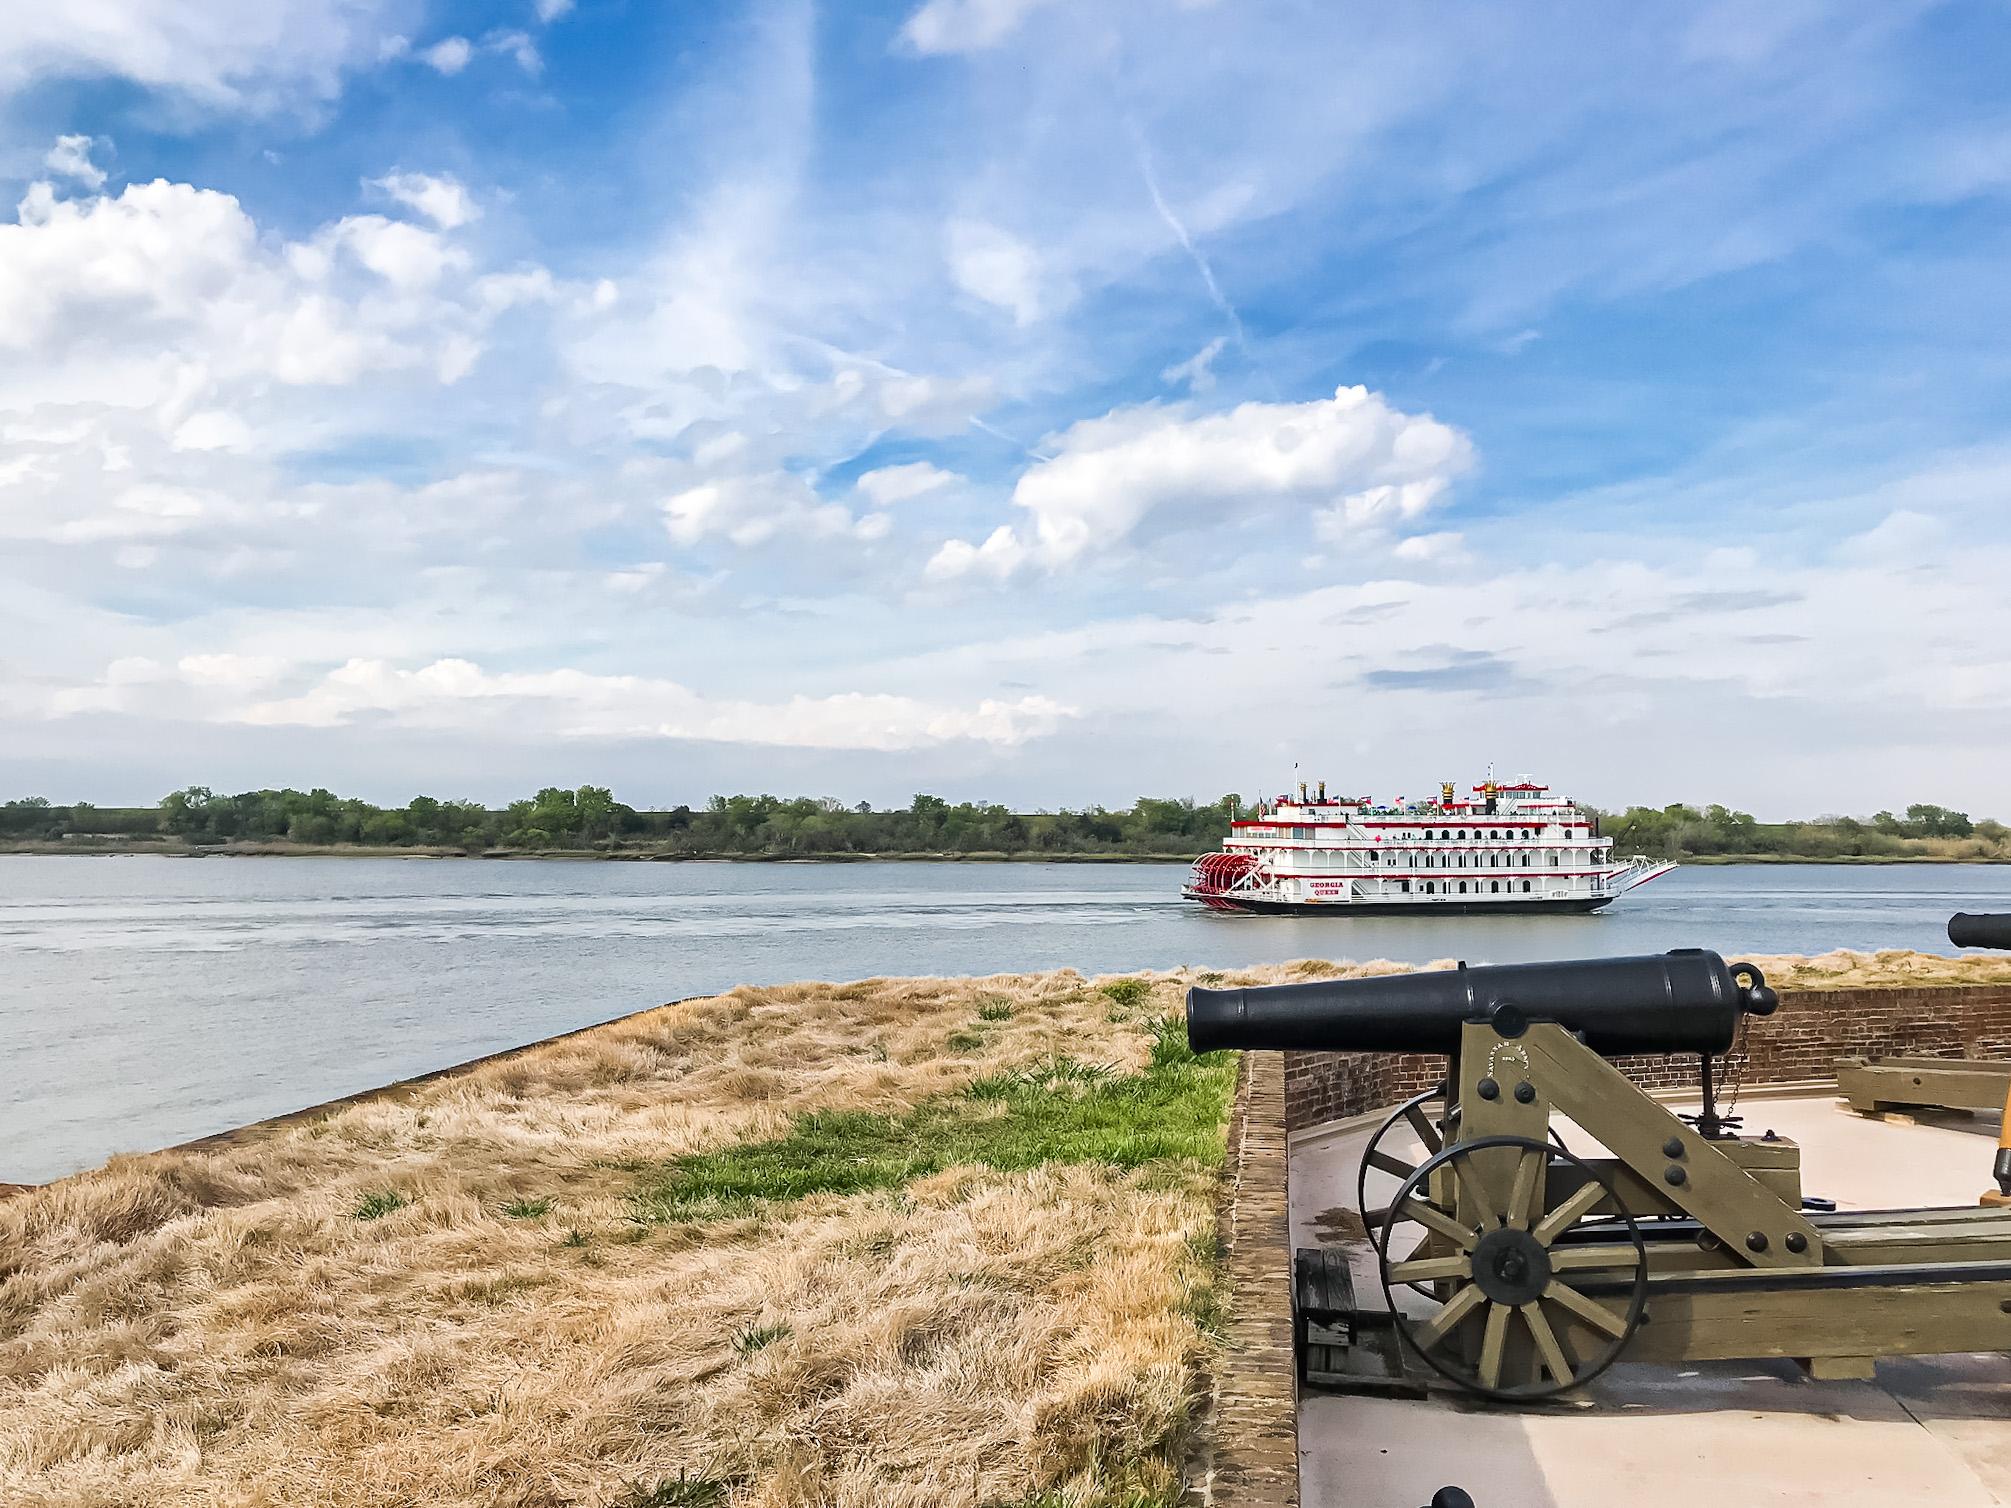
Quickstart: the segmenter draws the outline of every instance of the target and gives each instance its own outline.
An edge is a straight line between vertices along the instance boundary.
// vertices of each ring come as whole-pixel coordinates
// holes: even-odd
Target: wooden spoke
[[[1443,1211],[1413,1196],[1405,1201],[1397,1211],[1408,1219],[1423,1225],[1450,1241],[1461,1251],[1471,1251],[1479,1233]]]
[[[1536,1199],[1541,1189],[1542,1176],[1547,1169],[1548,1155],[1532,1149],[1524,1152],[1519,1160],[1510,1196],[1507,1217],[1508,1227],[1515,1229],[1528,1229]]]
[[[1419,1327],[1416,1336],[1416,1345],[1427,1349],[1435,1345],[1456,1325],[1486,1300],[1482,1291],[1477,1284],[1470,1284],[1463,1287],[1428,1321]]]
[[[1604,1186],[1596,1181],[1588,1181],[1542,1220],[1532,1232],[1537,1240],[1547,1246],[1593,1207],[1605,1194]]]
[[[1553,1277],[1542,1297],[1556,1302],[1589,1325],[1615,1338],[1625,1335],[1628,1328],[1626,1318],[1616,1314]]]
[[[1539,1354],[1553,1381],[1566,1386],[1574,1380],[1574,1373],[1558,1339],[1547,1318],[1542,1314],[1540,1299],[1522,1306],[1520,1310],[1530,1329]]]
[[[1630,1269],[1636,1265],[1637,1255],[1632,1246],[1609,1244],[1555,1247],[1549,1249],[1549,1260],[1553,1271],[1569,1271],[1591,1269]]]
[[[1484,1330],[1478,1365],[1478,1376],[1483,1388],[1494,1389],[1499,1387],[1501,1370],[1509,1320],[1515,1311],[1512,1306],[1498,1302],[1490,1303]]]
[[[1463,1255],[1408,1260],[1394,1264],[1389,1269],[1390,1281],[1405,1284],[1449,1278],[1469,1276],[1472,1269],[1471,1256]]]
[[[1488,1189],[1480,1181],[1469,1159],[1461,1159],[1453,1164],[1456,1182],[1466,1199],[1475,1221],[1482,1229],[1499,1225],[1500,1221]]]
[[[1435,1155],[1443,1149],[1443,1142],[1437,1129],[1417,1104],[1405,1105],[1403,1114],[1429,1155]]]
[[[1378,1149],[1369,1152],[1364,1159],[1369,1166],[1400,1179],[1407,1179],[1415,1169],[1415,1164],[1409,1163]]]

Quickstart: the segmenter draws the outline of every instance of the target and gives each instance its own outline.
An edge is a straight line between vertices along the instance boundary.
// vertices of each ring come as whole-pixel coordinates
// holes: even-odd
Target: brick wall
[[[1217,1211],[1228,1305],[1225,1341],[1216,1363],[1209,1410],[1188,1468],[1192,1490],[1186,1500],[1210,1508],[1298,1508],[1297,1381],[1293,1350],[1283,1073],[1274,1054],[1246,1054],[1243,1058]]]
[[[1719,1082],[1738,1080],[1748,1085],[1828,1078],[1839,1056],[2011,1057],[2011,984],[1782,991],[1780,1008],[1772,1017],[1747,1019],[1742,1040],[1720,1063]],[[1386,1106],[1440,1082],[1446,1068],[1442,1055],[1351,1053],[1287,1053],[1284,1064],[1287,1125],[1295,1130]],[[1647,1088],[1688,1087],[1698,1080],[1695,1055],[1645,1055],[1614,1060],[1630,1077]]]

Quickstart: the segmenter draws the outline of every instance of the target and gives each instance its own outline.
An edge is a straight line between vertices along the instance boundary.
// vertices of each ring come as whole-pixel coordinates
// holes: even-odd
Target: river
[[[1513,961],[1707,946],[1728,954],[1891,948],[1949,952],[1943,924],[1954,909],[2011,909],[2011,866],[1680,868],[1594,917],[1261,918],[1213,913],[1177,899],[1181,869],[1168,865],[883,863],[747,864],[0,856],[0,1181],[41,1182],[127,1152],[173,1144],[663,1002],[745,983],[908,974],[978,974],[1071,967],[1090,973],[1182,965],[1222,968],[1294,958]]]

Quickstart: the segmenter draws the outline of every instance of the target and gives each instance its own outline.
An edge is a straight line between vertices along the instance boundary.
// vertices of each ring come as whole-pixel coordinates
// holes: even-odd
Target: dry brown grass
[[[1068,973],[974,981],[894,980],[750,990],[655,1011],[418,1088],[211,1148],[133,1158],[0,1203],[0,1502],[15,1505],[326,1504],[608,1504],[643,1500],[662,1481],[719,1481],[733,1504],[931,1505],[1012,1502],[1046,1489],[1082,1503],[1169,1491],[1208,1344],[1196,1319],[1211,1273],[1213,1175],[1196,1166],[955,1168],[891,1191],[810,1198],[741,1218],[656,1226],[632,1218],[640,1172],[676,1155],[776,1135],[807,1109],[901,1110],[964,1089],[975,1076],[1063,1055],[1134,1072],[1148,1059],[1150,1019],[1176,1008],[1179,981],[1161,975],[1145,999],[1125,1006]]]
[[[1946,957],[1904,950],[1868,952],[1840,950],[1816,956],[1750,956],[1775,986],[1792,989],[1813,989],[1997,983],[2011,982],[2011,954],[1982,952]]]
[[[685,1473],[740,1505],[958,1505],[1162,1500],[1176,1488],[1180,1443],[1205,1365],[1213,1180],[1200,1168],[1051,1166],[1015,1173],[958,1167],[886,1192],[817,1196],[735,1220],[650,1226],[631,1218],[640,1171],[677,1155],[775,1135],[813,1108],[900,1112],[995,1072],[1063,1055],[1135,1071],[1148,1059],[1148,1020],[1175,1009],[1187,973],[1153,975],[1146,998],[1124,1004],[1063,973],[972,981],[893,980],[749,990],[650,1012],[444,1080],[213,1148],[133,1158],[0,1203],[0,1503],[30,1505],[624,1504]],[[2002,961],[1838,954],[1762,963],[1788,985],[2011,978]],[[1401,965],[1306,962],[1201,979],[1246,982],[1398,971]]]

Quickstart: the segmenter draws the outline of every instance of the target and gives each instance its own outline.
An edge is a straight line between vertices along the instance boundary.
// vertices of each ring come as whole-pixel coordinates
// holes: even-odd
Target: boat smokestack
[[[1305,804],[1307,799],[1308,789],[1306,782],[1302,781],[1298,783],[1299,804]]]
[[[1325,802],[1327,798],[1326,785],[1326,781],[1322,780],[1318,784],[1318,797],[1321,802]]]

